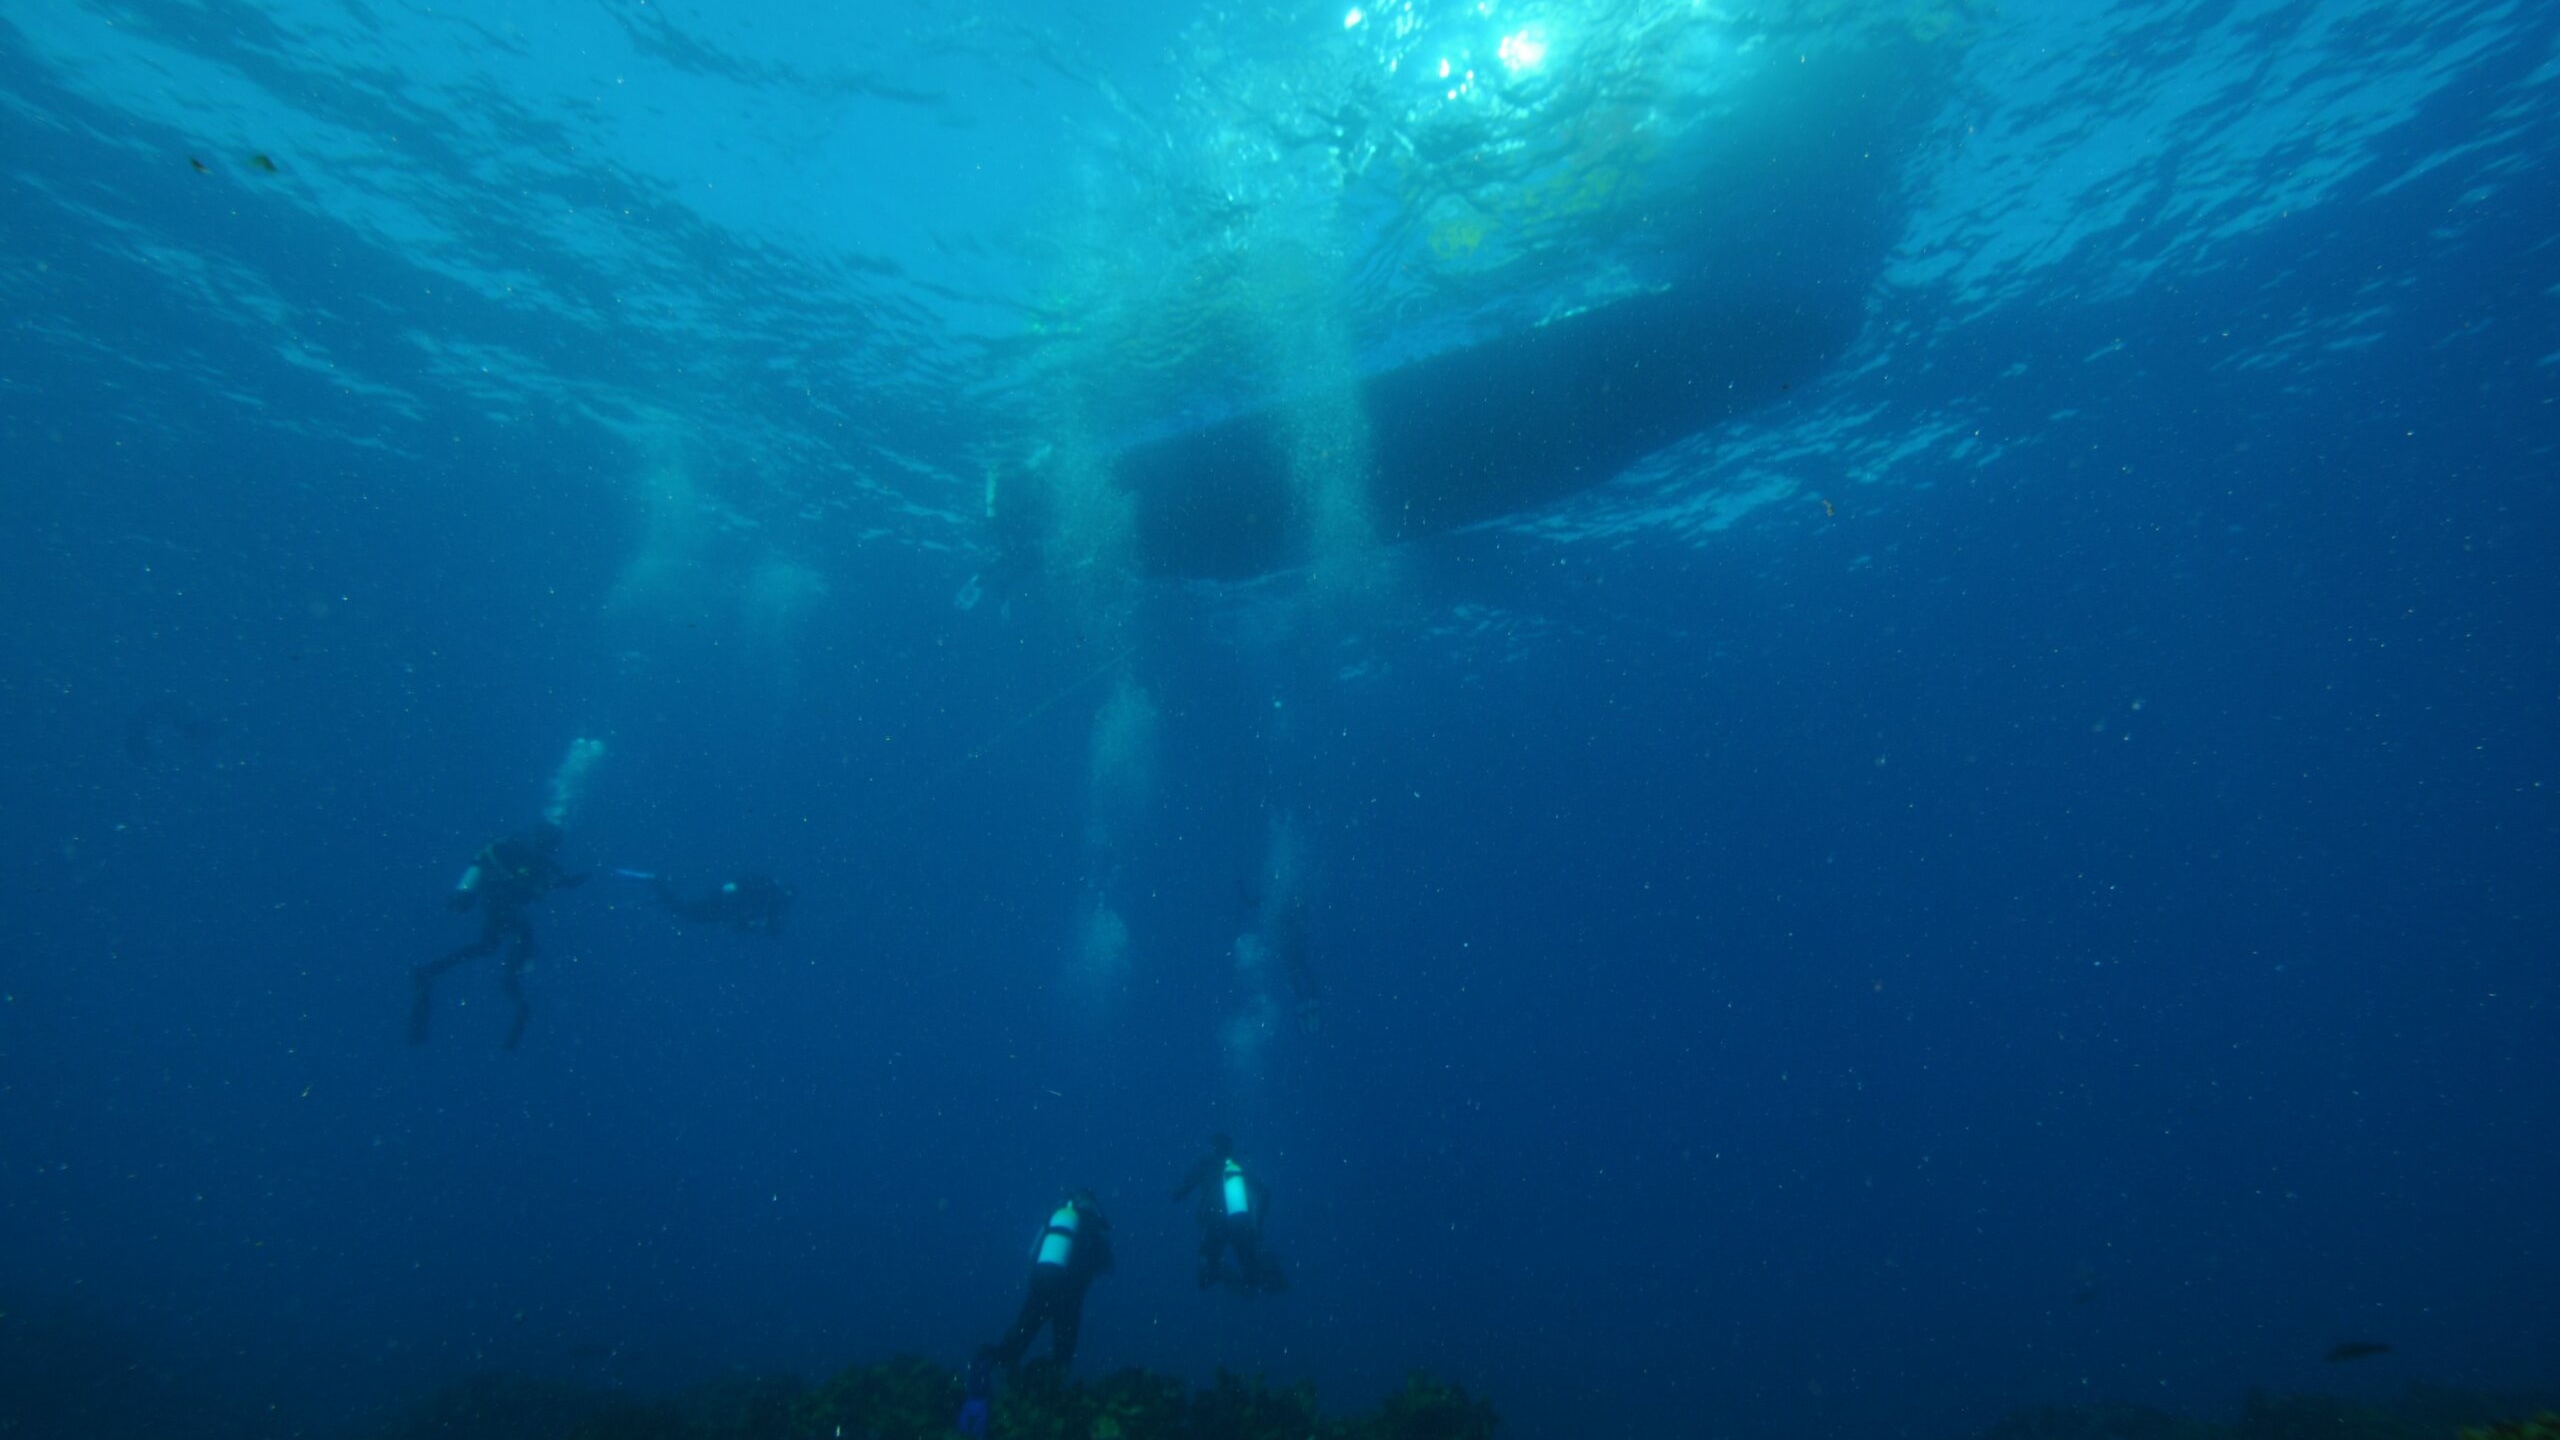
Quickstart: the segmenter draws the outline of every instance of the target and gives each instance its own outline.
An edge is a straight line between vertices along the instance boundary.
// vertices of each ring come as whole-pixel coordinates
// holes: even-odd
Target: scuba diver
[[[1308,918],[1309,905],[1304,892],[1266,899],[1255,894],[1248,882],[1238,881],[1239,924],[1258,939],[1263,954],[1277,956],[1290,994],[1290,1009],[1302,1034],[1315,1037],[1321,1030],[1323,996],[1312,965]],[[1267,987],[1257,982],[1254,988],[1259,991]]]
[[[1091,1190],[1078,1189],[1054,1208],[1034,1248],[1032,1276],[1016,1323],[993,1349],[990,1359],[1009,1372],[1016,1367],[1044,1323],[1050,1326],[1053,1358],[1061,1370],[1071,1365],[1078,1338],[1082,1305],[1091,1280],[1113,1267],[1109,1224]]]
[[[1211,1136],[1210,1152],[1198,1162],[1172,1194],[1177,1202],[1196,1195],[1195,1214],[1201,1231],[1199,1288],[1220,1284],[1243,1293],[1277,1293],[1288,1288],[1285,1276],[1262,1242],[1262,1227],[1268,1206],[1267,1188],[1236,1159],[1230,1137],[1223,1133]],[[1224,1266],[1224,1252],[1231,1247],[1236,1254],[1237,1270],[1231,1274]]]
[[[208,718],[183,701],[164,698],[148,702],[126,719],[125,750],[132,763],[147,770],[182,767],[188,760],[200,757],[208,742],[224,734],[224,725]]]
[[[1043,567],[1047,543],[1055,524],[1047,483],[1040,477],[1050,451],[1045,446],[1025,463],[1009,472],[990,466],[983,485],[987,560],[980,572],[973,574],[953,600],[958,609],[973,610],[991,591],[997,598],[999,615],[1009,618],[1014,597],[1028,589]]]
[[[698,899],[686,900],[666,876],[651,876],[652,889],[663,906],[680,920],[695,923],[729,925],[744,933],[780,936],[784,914],[794,897],[788,888],[767,876],[748,872],[726,881]]]
[[[1301,1032],[1312,1037],[1321,1029],[1321,997],[1311,963],[1306,918],[1307,903],[1302,895],[1293,897],[1271,921],[1269,943],[1279,956],[1293,997],[1293,1009]]]
[[[505,952],[501,962],[500,987],[516,1008],[503,1048],[511,1051],[518,1046],[530,1015],[521,984],[521,974],[537,947],[526,911],[552,891],[582,885],[589,876],[566,874],[556,858],[563,836],[560,826],[545,821],[522,834],[499,840],[482,849],[448,898],[449,908],[465,913],[477,905],[483,913],[479,938],[413,970],[414,996],[409,1028],[409,1042],[422,1045],[427,1040],[434,979],[462,962]]]

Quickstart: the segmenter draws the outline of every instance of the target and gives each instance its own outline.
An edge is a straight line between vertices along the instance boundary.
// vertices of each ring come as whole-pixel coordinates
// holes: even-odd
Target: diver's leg
[[[1223,1251],[1226,1242],[1222,1221],[1216,1223],[1203,1225],[1199,1249],[1200,1260],[1197,1281],[1198,1288],[1205,1290],[1216,1284],[1221,1277]]]
[[[484,923],[482,934],[479,938],[432,961],[413,967],[413,998],[408,1037],[411,1044],[423,1044],[427,1041],[432,1002],[432,985],[440,975],[460,964],[495,953],[499,949],[501,936],[495,924]]]
[[[1261,1239],[1257,1225],[1238,1243],[1239,1255],[1249,1288],[1267,1293],[1280,1293],[1288,1288],[1287,1279],[1277,1259]]]
[[[412,1045],[423,1045],[428,1041],[432,1007],[432,982],[426,966],[413,968],[413,996],[407,1031],[407,1041]]]
[[[501,966],[501,990],[514,1004],[514,1015],[502,1048],[512,1052],[519,1044],[529,1020],[529,1005],[522,987],[521,978],[524,967],[536,948],[530,924],[520,916],[512,924],[513,942]]]
[[[1079,1336],[1081,1306],[1085,1295],[1081,1286],[1063,1293],[1052,1309],[1050,1319],[1054,1359],[1062,1372],[1071,1367]]]
[[[1009,1371],[1015,1368],[1033,1341],[1043,1321],[1047,1317],[1048,1299],[1043,1281],[1046,1275],[1035,1274],[1026,1294],[1015,1323],[995,1348],[995,1361]]]
[[[1260,1288],[1264,1266],[1257,1236],[1252,1226],[1246,1223],[1236,1223],[1231,1226],[1230,1240],[1236,1253],[1238,1267],[1244,1286],[1248,1291]]]

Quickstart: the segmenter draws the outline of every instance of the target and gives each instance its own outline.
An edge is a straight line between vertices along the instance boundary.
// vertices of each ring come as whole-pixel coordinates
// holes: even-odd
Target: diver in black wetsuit
[[[988,1358],[1010,1372],[1028,1349],[1044,1322],[1050,1328],[1053,1358],[1062,1371],[1071,1364],[1078,1341],[1082,1305],[1091,1281],[1114,1266],[1109,1223],[1090,1190],[1076,1190],[1053,1211],[1034,1250],[1033,1273],[1017,1320]]]
[[[224,727],[182,701],[164,698],[148,702],[126,719],[125,750],[132,763],[149,770],[173,767],[202,751],[207,742],[222,735]]]
[[[482,931],[475,940],[413,970],[414,997],[408,1034],[412,1045],[427,1041],[434,979],[463,962],[504,952],[500,975],[501,988],[516,1008],[503,1048],[511,1050],[518,1046],[529,1018],[529,1006],[521,986],[521,972],[538,947],[526,911],[553,890],[582,885],[589,876],[565,872],[556,858],[563,836],[559,826],[544,821],[523,834],[495,841],[480,852],[447,900],[451,909],[467,912],[476,905],[482,910]]]
[[[1217,1283],[1245,1293],[1276,1293],[1288,1287],[1277,1261],[1262,1244],[1262,1228],[1269,1201],[1266,1187],[1237,1160],[1230,1137],[1222,1133],[1212,1136],[1209,1153],[1196,1163],[1172,1195],[1177,1202],[1196,1195],[1195,1214],[1201,1232],[1198,1286],[1204,1290]],[[1223,1263],[1225,1250],[1234,1249],[1238,1270],[1229,1273]]]
[[[1321,1029],[1322,996],[1312,967],[1307,922],[1307,904],[1303,896],[1293,898],[1273,919],[1268,942],[1280,958],[1292,994],[1294,1014],[1302,1033],[1313,1036]]]
[[[785,913],[794,897],[787,887],[765,875],[748,873],[726,881],[698,899],[686,900],[666,876],[653,877],[651,885],[661,904],[679,919],[693,923],[730,925],[744,933],[780,936]]]

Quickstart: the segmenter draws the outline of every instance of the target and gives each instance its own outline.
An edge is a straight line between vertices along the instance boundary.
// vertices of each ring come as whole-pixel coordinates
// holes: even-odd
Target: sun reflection
[[[1505,65],[1515,72],[1537,68],[1547,56],[1548,46],[1545,37],[1535,26],[1502,37],[1498,53]]]

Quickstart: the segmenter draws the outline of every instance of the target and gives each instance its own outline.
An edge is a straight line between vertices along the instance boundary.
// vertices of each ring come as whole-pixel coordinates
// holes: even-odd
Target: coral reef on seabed
[[[826,1440],[947,1440],[964,1394],[960,1375],[918,1357],[902,1357],[848,1367],[814,1388],[787,1378],[735,1378],[655,1401],[573,1390],[520,1376],[477,1376],[441,1390],[378,1433],[382,1440],[413,1440],[466,1435],[482,1440]],[[1069,1379],[1051,1365],[1033,1364],[1002,1389],[993,1411],[989,1440],[1491,1440],[1497,1423],[1492,1407],[1455,1386],[1418,1372],[1371,1414],[1349,1420],[1322,1416],[1311,1384],[1274,1388],[1265,1380],[1220,1372],[1211,1385],[1195,1391],[1169,1376],[1130,1367],[1090,1382]]]
[[[1248,1379],[1221,1371],[1210,1386],[1193,1392],[1173,1378],[1130,1367],[1090,1383],[1068,1380],[1053,1366],[1031,1365],[1003,1391],[994,1408],[990,1440],[1489,1440],[1498,1422],[1491,1407],[1454,1386],[1417,1373],[1370,1416],[1346,1420],[1323,1417],[1310,1384],[1275,1389],[1260,1377]],[[879,1364],[851,1367],[800,1400],[794,1414],[791,1440],[931,1440],[948,1434],[962,1395],[958,1376],[911,1356]]]
[[[654,1401],[520,1377],[480,1376],[451,1385],[371,1435],[380,1440],[418,1440],[466,1435],[482,1440],[949,1440],[964,1395],[959,1374],[916,1356],[849,1366],[816,1386],[788,1377],[732,1377]],[[1369,1413],[1348,1417],[1326,1416],[1309,1384],[1283,1386],[1222,1371],[1200,1389],[1158,1373],[1130,1367],[1090,1381],[1071,1378],[1051,1364],[1031,1364],[998,1391],[988,1440],[1491,1440],[1498,1422],[1491,1405],[1455,1386],[1419,1372]],[[2050,1406],[2014,1410],[1982,1433],[1978,1440],[2560,1440],[2560,1408],[2549,1395],[2497,1396],[2413,1384],[2396,1400],[2382,1403],[2308,1394],[2253,1394],[2231,1422],[2206,1422],[2132,1405]]]
[[[2413,1383],[2396,1402],[2379,1403],[2315,1394],[2250,1394],[2236,1423],[2203,1422],[2133,1405],[2048,1406],[2014,1410],[1984,1432],[1980,1440],[2560,1440],[2560,1426],[2544,1408],[2547,1399],[2491,1396]],[[2540,1420],[2497,1420],[2501,1417],[2539,1413]]]

